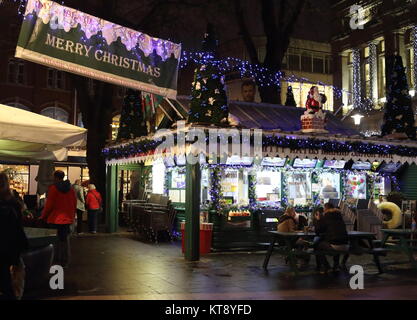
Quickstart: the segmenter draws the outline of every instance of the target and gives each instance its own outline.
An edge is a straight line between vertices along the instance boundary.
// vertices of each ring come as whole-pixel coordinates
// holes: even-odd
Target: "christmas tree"
[[[285,106],[296,106],[296,104],[293,93],[292,88],[292,86],[288,86],[287,91]]]
[[[217,54],[217,42],[213,26],[209,24],[208,28],[203,41],[202,53],[208,64],[201,65],[195,70],[194,81],[192,85],[191,100],[191,106],[188,121],[190,123],[206,123],[218,125],[223,125],[228,124],[228,113],[227,98],[224,86],[224,76],[219,73],[213,62]]]
[[[401,56],[392,56],[393,64],[390,81],[387,90],[387,101],[385,108],[384,121],[382,127],[382,136],[393,135],[398,136],[402,136],[414,139],[416,138],[416,129],[414,125],[414,116],[411,104],[411,97],[409,94],[409,89],[406,76],[405,69],[403,65]]]
[[[142,109],[142,101],[141,92],[136,90],[128,89],[125,96],[122,109],[120,120],[120,126],[118,131],[117,140],[130,139],[148,135],[147,128]]]

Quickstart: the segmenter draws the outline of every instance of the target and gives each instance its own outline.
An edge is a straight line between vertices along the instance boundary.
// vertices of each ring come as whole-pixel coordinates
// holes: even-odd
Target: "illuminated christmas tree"
[[[216,40],[213,26],[209,25],[203,41],[202,51],[204,55],[204,59],[208,63],[199,66],[195,71],[194,81],[192,85],[191,100],[191,106],[189,114],[188,122],[193,123],[205,123],[219,125],[228,125],[228,113],[227,96],[224,87],[224,76],[220,74],[214,64],[217,48],[217,40]]]
[[[125,96],[122,109],[120,120],[120,126],[118,131],[117,140],[130,139],[148,135],[147,128],[142,108],[142,101],[141,92],[136,90],[128,89]]]
[[[411,104],[411,97],[409,94],[409,89],[406,75],[401,56],[393,56],[393,67],[389,84],[387,91],[387,101],[385,108],[384,121],[382,127],[382,136],[392,135],[395,136],[402,136],[414,139],[416,138],[416,129],[413,122],[415,121],[413,111]]]

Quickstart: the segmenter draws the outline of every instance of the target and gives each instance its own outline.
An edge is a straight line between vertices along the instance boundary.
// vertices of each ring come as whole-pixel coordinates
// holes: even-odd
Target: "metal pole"
[[[185,259],[191,261],[199,261],[200,235],[200,199],[201,177],[200,165],[198,162],[195,164],[190,164],[187,160],[186,169],[186,197],[185,220],[186,221],[185,228]]]

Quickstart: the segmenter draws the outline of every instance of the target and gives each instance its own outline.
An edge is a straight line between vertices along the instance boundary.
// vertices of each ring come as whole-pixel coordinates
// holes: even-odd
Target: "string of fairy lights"
[[[378,94],[374,92],[376,87],[373,83],[377,78],[377,45],[372,42],[369,45],[369,55],[370,81],[371,81],[369,98],[363,100],[363,94],[361,84],[361,55],[359,49],[353,49],[352,53],[353,61],[353,79],[352,92],[320,81],[312,81],[307,78],[297,76],[293,74],[287,75],[282,71],[272,72],[267,68],[261,65],[251,63],[248,61],[233,57],[227,57],[216,59],[210,53],[204,52],[182,50],[179,68],[183,69],[191,64],[206,65],[210,65],[214,66],[219,74],[238,73],[241,78],[250,78],[256,81],[257,85],[261,87],[275,86],[280,87],[283,81],[290,85],[295,83],[316,85],[331,88],[336,99],[340,99],[345,94],[352,95],[353,101],[353,108],[366,113],[372,108],[373,97]],[[414,64],[417,60],[417,26],[414,26],[411,31],[411,37],[413,50]],[[19,16],[24,17],[26,5],[28,0],[4,0],[9,2],[18,3],[18,7],[17,11]],[[417,67],[413,71],[414,85],[413,89],[417,91]],[[88,39],[82,39],[85,43]],[[64,1],[59,2],[64,5]],[[104,43],[104,38],[100,44]]]
[[[311,81],[310,79],[303,77],[299,77],[293,74],[285,75],[282,71],[274,72],[263,66],[258,64],[251,63],[248,61],[233,57],[224,57],[216,60],[211,53],[203,52],[182,50],[181,57],[178,68],[183,69],[192,64],[203,65],[213,65],[220,75],[228,74],[237,72],[241,78],[249,78],[255,80],[259,87],[264,87],[275,86],[280,87],[282,82],[286,82],[290,85],[294,83],[308,84],[332,88],[334,96],[338,99],[342,97],[343,93],[350,94],[350,92],[329,84],[319,81]],[[18,15],[22,17],[25,15],[25,9],[28,0],[8,0],[18,4]],[[97,35],[100,41],[97,42],[98,49],[102,49],[103,45],[105,45],[105,39],[98,33]],[[88,41],[87,37],[82,37],[82,42],[87,43]],[[64,5],[64,1],[59,2]]]

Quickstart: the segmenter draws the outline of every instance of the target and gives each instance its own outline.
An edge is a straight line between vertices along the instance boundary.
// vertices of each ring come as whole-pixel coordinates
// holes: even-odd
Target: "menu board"
[[[353,163],[352,168],[354,170],[371,170],[372,166],[373,165],[369,162],[367,162],[357,161]]]
[[[293,167],[296,168],[315,168],[317,163],[317,159],[304,159],[302,160],[298,158],[297,157],[294,161]]]
[[[341,160],[326,160],[324,164],[323,168],[343,169],[344,169],[346,162],[347,161]]]
[[[398,162],[399,163],[395,163],[391,162],[392,163],[384,163],[381,168],[380,171],[380,172],[389,173],[395,173],[401,168],[402,164]]]
[[[248,165],[248,166],[252,165],[253,159],[252,157],[248,157],[230,156],[232,157],[228,157],[226,163],[228,165]]]
[[[286,158],[279,158],[273,157],[275,158],[270,157],[266,157],[262,159],[262,161],[261,165],[264,166],[273,166],[282,167],[284,166],[286,162]]]

